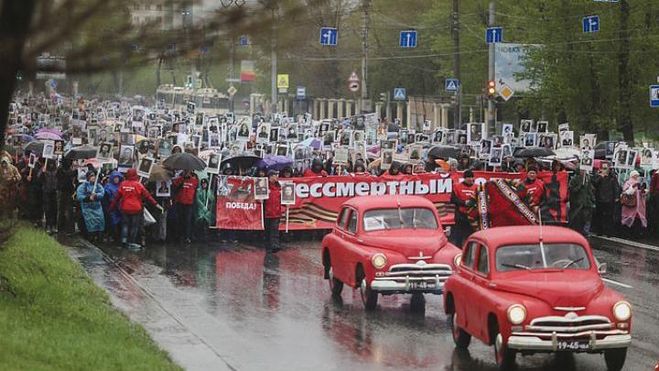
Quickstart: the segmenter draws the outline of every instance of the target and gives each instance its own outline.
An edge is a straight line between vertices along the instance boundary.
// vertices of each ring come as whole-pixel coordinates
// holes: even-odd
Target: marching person
[[[264,202],[265,212],[265,220],[266,246],[266,251],[270,253],[275,253],[281,250],[279,236],[279,229],[280,219],[282,215],[281,196],[281,187],[278,180],[279,173],[275,170],[268,170],[269,192],[268,199]]]
[[[113,240],[118,241],[121,234],[121,224],[122,216],[120,210],[110,208],[111,205],[118,193],[120,184],[123,180],[123,175],[118,171],[114,171],[109,175],[107,184],[103,187],[105,192],[102,204],[104,208],[106,219],[106,232],[107,236],[112,238]]]
[[[176,212],[180,227],[182,222],[182,233],[179,237],[184,240],[187,244],[191,243],[195,195],[199,182],[195,174],[188,170],[185,170],[181,176],[173,180],[172,185],[173,190],[176,192],[175,200],[176,208]]]
[[[215,225],[214,211],[215,205],[215,195],[209,189],[209,182],[207,178],[202,178],[199,183],[195,198],[195,229],[200,232],[199,236],[202,236],[202,240],[206,241],[209,227]],[[199,235],[196,232],[195,235]]]
[[[304,177],[316,177],[320,176],[322,177],[326,177],[328,176],[327,172],[323,169],[323,164],[321,159],[315,158],[312,162],[312,166],[304,172]]]
[[[581,170],[581,174],[573,177],[569,183],[569,197],[570,207],[568,213],[569,226],[586,237],[590,237],[591,222],[593,213],[595,206],[595,196],[591,176],[587,171]]]
[[[526,176],[520,186],[521,189],[520,194],[520,198],[527,200],[529,206],[535,210],[540,207],[542,202],[543,202],[545,191],[544,183],[539,179],[537,179],[538,169],[535,165],[531,165],[528,169]]]
[[[145,199],[154,206],[163,212],[163,209],[153,198],[143,185],[139,182],[136,169],[130,168],[126,173],[125,179],[120,183],[117,193],[110,206],[110,210],[114,210],[118,204],[122,217],[121,238],[122,246],[127,247],[132,244],[136,244],[137,235],[140,230],[144,217],[143,210],[144,212],[143,199]]]
[[[593,179],[593,185],[595,189],[595,199],[596,203],[595,212],[593,219],[593,229],[595,233],[602,235],[610,235],[614,221],[614,213],[615,203],[619,202],[620,188],[618,181],[615,176],[610,172],[610,164],[607,162],[602,162],[599,172]]]
[[[88,237],[93,241],[99,241],[101,233],[105,230],[105,221],[101,201],[104,195],[104,190],[102,186],[96,183],[96,174],[93,170],[86,173],[86,180],[79,185],[76,192],[76,197],[80,204],[82,216]]]
[[[634,170],[630,172],[630,178],[624,183],[622,191],[622,199],[621,222],[628,237],[638,236],[642,235],[647,225],[645,196],[647,192],[645,188],[645,184],[641,183],[640,179],[640,175],[638,171]]]
[[[462,248],[463,243],[466,238],[473,233],[473,228],[469,220],[469,209],[476,206],[477,185],[474,182],[474,174],[472,170],[466,170],[463,175],[464,179],[462,182],[454,186],[451,196],[451,203],[455,205],[455,224],[450,237],[452,241],[457,247]]]
[[[43,195],[43,207],[45,215],[46,229],[47,233],[57,233],[57,218],[58,214],[57,207],[57,190],[58,184],[56,164],[53,160],[47,160],[47,164],[41,174],[41,179]]]

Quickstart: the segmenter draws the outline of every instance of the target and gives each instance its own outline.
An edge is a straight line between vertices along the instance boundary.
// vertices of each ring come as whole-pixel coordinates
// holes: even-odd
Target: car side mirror
[[[607,263],[600,263],[598,266],[598,273],[601,275],[606,273],[607,271]]]
[[[444,232],[447,237],[450,237],[451,232],[451,228],[452,227],[448,226],[444,228]]]

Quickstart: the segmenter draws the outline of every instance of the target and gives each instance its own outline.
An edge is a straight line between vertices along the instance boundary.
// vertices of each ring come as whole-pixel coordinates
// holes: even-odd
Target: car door
[[[465,248],[461,262],[460,273],[461,280],[460,281],[461,285],[460,289],[454,293],[454,299],[456,303],[456,309],[460,326],[468,332],[471,333],[470,326],[473,317],[472,308],[476,302],[473,296],[475,293],[473,280],[474,278],[474,272],[475,254],[477,253],[478,243],[474,241],[469,241],[465,244]]]
[[[346,235],[346,231],[347,225],[352,209],[348,207],[344,207],[337,219],[337,224],[334,232],[335,236],[334,246],[330,247],[330,258],[334,276],[338,279],[345,283],[349,282],[349,276],[345,267],[348,263],[347,255],[349,254],[349,250],[347,246]]]
[[[478,243],[478,252],[476,255],[476,260],[474,263],[474,278],[473,280],[474,298],[478,298],[479,305],[473,305],[472,323],[478,332],[474,334],[481,339],[485,339],[487,336],[487,314],[490,308],[490,306],[483,299],[487,297],[486,293],[489,289],[490,266],[490,259],[487,247],[485,245]]]
[[[357,210],[351,208],[350,214],[348,218],[345,230],[344,244],[347,250],[345,255],[346,261],[343,268],[346,269],[347,276],[351,278],[349,282],[355,283],[355,279],[354,275],[356,266],[359,261],[361,261],[360,256],[360,248],[357,240],[358,224],[358,219],[359,215]]]

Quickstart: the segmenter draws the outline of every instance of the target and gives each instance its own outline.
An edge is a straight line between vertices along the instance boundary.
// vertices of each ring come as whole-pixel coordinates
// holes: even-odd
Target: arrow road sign
[[[393,97],[394,100],[406,100],[406,89],[404,88],[394,88],[394,92]]]
[[[445,91],[450,92],[457,92],[458,90],[459,85],[459,81],[460,80],[451,78],[445,80]]]
[[[659,108],[659,85],[651,85],[649,91],[650,89],[650,107],[655,108]]]
[[[239,45],[242,46],[248,46],[249,44],[249,40],[248,36],[244,35],[241,35],[239,39]]]
[[[486,43],[489,44],[494,43],[498,43],[502,42],[503,31],[502,27],[488,27],[486,31]]]
[[[585,33],[589,33],[598,32],[600,28],[600,21],[599,16],[595,15],[591,16],[587,16],[582,19],[583,31]]]
[[[415,48],[417,45],[417,31],[413,30],[407,30],[405,31],[401,31],[400,34],[400,41],[399,43],[400,47],[405,48]]]
[[[335,46],[337,45],[338,35],[338,31],[336,28],[330,27],[322,27],[320,30],[320,44],[326,46]]]

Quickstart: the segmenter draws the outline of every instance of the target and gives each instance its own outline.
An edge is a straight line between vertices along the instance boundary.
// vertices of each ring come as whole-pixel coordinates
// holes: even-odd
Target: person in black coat
[[[592,223],[593,228],[593,232],[603,235],[607,235],[611,234],[612,225],[616,225],[614,219],[616,205],[619,201],[621,188],[615,175],[611,171],[609,162],[603,162],[598,173],[593,179],[593,185],[595,189],[595,199],[596,205]]]

